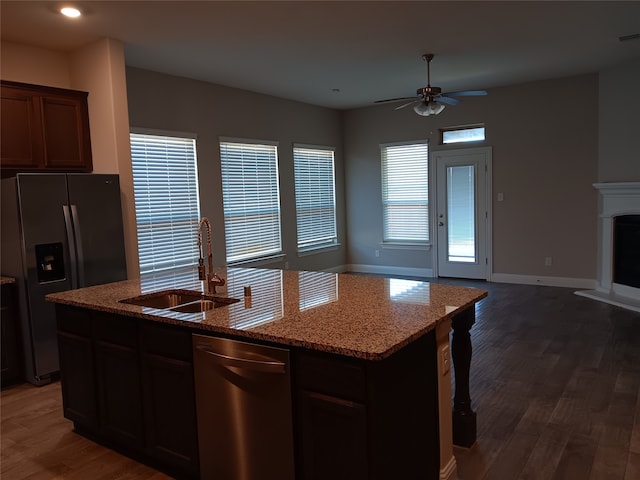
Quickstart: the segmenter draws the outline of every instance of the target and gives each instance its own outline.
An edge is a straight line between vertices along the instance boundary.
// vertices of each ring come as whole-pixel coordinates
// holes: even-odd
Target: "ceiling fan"
[[[432,87],[430,84],[430,63],[435,55],[430,53],[422,55],[423,60],[427,61],[427,86],[418,89],[416,93],[417,97],[405,97],[374,101],[374,103],[380,103],[395,102],[405,100],[413,100],[395,108],[397,110],[415,104],[414,111],[421,116],[437,115],[444,109],[445,105],[457,105],[460,101],[452,97],[463,96],[484,96],[488,93],[484,90],[471,90],[442,93],[441,87]]]

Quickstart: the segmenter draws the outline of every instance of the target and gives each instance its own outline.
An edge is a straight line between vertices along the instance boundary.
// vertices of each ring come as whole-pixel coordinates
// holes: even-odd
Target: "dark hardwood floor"
[[[472,330],[474,353],[471,369],[471,393],[478,420],[478,442],[472,449],[455,449],[460,480],[510,480],[514,479],[587,480],[640,480],[640,314],[574,295],[572,289],[450,280],[438,280],[447,283],[475,286],[489,290],[489,296],[478,304],[476,323]],[[1,420],[1,460],[0,476],[3,480],[34,479],[142,479],[159,480],[167,477],[73,433],[71,423],[62,417],[59,382],[43,387],[20,385],[3,390],[0,398]]]
[[[487,289],[490,295],[476,307],[476,323],[471,331],[474,353],[471,369],[471,390],[478,421],[478,442],[471,450],[455,449],[460,480],[548,479],[553,480],[639,480],[640,473],[640,314],[575,295],[573,289],[549,287],[451,281]]]

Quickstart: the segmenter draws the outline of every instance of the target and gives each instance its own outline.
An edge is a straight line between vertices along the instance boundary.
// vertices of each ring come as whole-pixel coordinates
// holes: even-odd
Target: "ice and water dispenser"
[[[63,243],[50,243],[35,245],[36,265],[37,277],[39,283],[44,283],[63,280],[65,279],[65,273],[63,253]]]

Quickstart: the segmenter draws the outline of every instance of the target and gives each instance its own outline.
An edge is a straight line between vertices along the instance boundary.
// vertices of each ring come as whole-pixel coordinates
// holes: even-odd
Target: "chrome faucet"
[[[205,282],[205,293],[216,293],[215,286],[222,286],[225,284],[225,280],[218,276],[213,270],[213,261],[211,235],[212,230],[210,222],[206,217],[202,217],[199,223],[198,230],[197,243],[199,254],[198,271],[199,279]],[[207,231],[207,254],[208,260],[207,264],[208,270],[205,268],[204,259],[204,254],[202,248],[202,229],[203,225],[206,225]]]

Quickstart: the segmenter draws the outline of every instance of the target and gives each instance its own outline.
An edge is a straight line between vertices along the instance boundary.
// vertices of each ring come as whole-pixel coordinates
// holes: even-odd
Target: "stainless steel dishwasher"
[[[207,480],[294,480],[294,468],[291,387],[288,350],[226,339],[192,334],[201,478]]]

